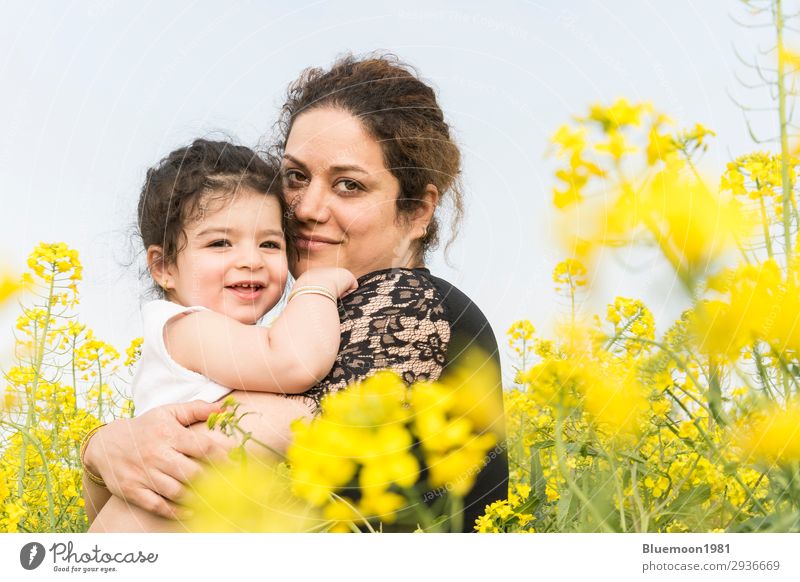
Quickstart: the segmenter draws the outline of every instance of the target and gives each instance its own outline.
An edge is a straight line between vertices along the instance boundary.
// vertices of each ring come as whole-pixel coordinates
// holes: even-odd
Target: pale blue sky
[[[3,191],[0,255],[22,270],[25,257],[39,240],[64,241],[80,251],[85,270],[81,316],[101,336],[122,348],[139,333],[139,282],[135,271],[124,266],[130,254],[127,242],[145,169],[167,152],[197,136],[227,134],[250,146],[271,130],[286,87],[304,67],[329,64],[339,53],[387,49],[414,65],[436,88],[463,152],[468,217],[451,255],[454,268],[445,265],[440,252],[430,264],[433,271],[461,287],[487,314],[500,340],[511,321],[525,317],[546,330],[560,306],[551,286],[551,269],[565,254],[555,243],[550,196],[553,162],[544,158],[549,134],[594,101],[610,101],[619,96],[652,101],[681,123],[700,121],[719,134],[704,163],[717,171],[732,157],[753,150],[741,114],[725,91],[765,105],[764,94],[746,92],[736,84],[734,73],[745,73],[732,48],[747,56],[769,45],[769,30],[748,30],[734,25],[729,16],[748,19],[740,2],[715,0],[535,2],[419,2],[368,3],[352,1],[284,2],[125,2],[98,0],[79,2],[4,3],[0,29],[0,68],[4,89],[0,94],[0,169]],[[680,310],[681,298],[670,272],[649,260],[632,270],[611,266],[591,302],[600,306],[616,293],[645,297],[663,325]],[[753,121],[763,135],[772,132],[772,119],[764,116]]]

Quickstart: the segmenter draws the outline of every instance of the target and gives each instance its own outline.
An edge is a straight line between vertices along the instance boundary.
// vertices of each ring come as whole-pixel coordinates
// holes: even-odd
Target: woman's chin
[[[289,268],[292,275],[295,279],[312,268],[337,267],[343,267],[343,265],[337,263],[336,258],[332,256],[331,260],[326,260],[326,257],[321,256],[309,257],[305,256],[298,259],[290,264]]]

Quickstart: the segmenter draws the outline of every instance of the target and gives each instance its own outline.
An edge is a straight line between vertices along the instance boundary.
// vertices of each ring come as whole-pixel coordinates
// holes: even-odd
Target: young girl
[[[352,274],[343,268],[310,269],[297,280],[283,312],[269,328],[254,325],[282,297],[288,274],[284,208],[274,170],[250,149],[228,143],[196,140],[190,146],[174,151],[148,172],[138,205],[139,225],[150,271],[160,298],[143,307],[144,341],[142,354],[133,383],[133,399],[137,415],[164,404],[200,399],[213,403],[235,389],[290,394],[302,393],[325,377],[334,363],[340,343],[337,299],[358,286]]]

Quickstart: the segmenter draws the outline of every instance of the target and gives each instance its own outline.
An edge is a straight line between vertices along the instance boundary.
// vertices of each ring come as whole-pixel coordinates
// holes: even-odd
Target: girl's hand
[[[328,288],[338,297],[342,297],[355,290],[358,286],[357,280],[349,270],[343,268],[333,267],[323,267],[310,269],[301,275],[297,280],[295,284],[295,288],[308,285],[320,285]]]
[[[211,413],[220,410],[220,404],[198,401],[161,406],[133,419],[119,419],[102,428],[91,438],[85,451],[84,461],[88,470],[103,478],[110,492],[120,498],[164,518],[178,519],[182,516],[178,502],[185,492],[185,485],[202,471],[199,461],[225,458],[227,449],[220,441],[207,434],[189,430],[187,426],[206,420]]]

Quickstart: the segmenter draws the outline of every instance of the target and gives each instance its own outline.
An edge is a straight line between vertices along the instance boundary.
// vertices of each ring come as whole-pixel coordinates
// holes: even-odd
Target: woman
[[[290,267],[295,277],[316,266],[338,266],[351,270],[359,280],[359,290],[343,299],[340,311],[342,337],[337,361],[327,378],[299,398],[238,392],[236,396],[245,409],[256,413],[245,418],[247,430],[278,449],[285,449],[290,439],[289,423],[296,418],[316,413],[321,396],[381,369],[394,369],[408,382],[439,378],[457,365],[467,347],[479,346],[496,366],[496,383],[473,404],[493,412],[492,428],[502,435],[502,393],[496,342],[486,318],[465,295],[424,268],[424,257],[439,241],[438,209],[445,197],[451,197],[456,225],[464,207],[458,184],[461,157],[432,89],[417,78],[410,68],[391,57],[358,59],[347,57],[335,62],[330,70],[309,69],[292,85],[279,123],[284,195],[292,211],[298,251]],[[87,471],[103,478],[108,491],[87,479],[87,513],[93,518],[93,501],[110,499],[92,530],[141,528],[150,532],[165,527],[159,518],[180,518],[179,499],[186,483],[201,470],[198,461],[221,456],[231,445],[223,435],[209,432],[202,423],[217,406],[199,402],[162,407],[134,419],[119,420],[99,430],[87,443],[84,458]],[[507,495],[508,468],[505,452],[502,445],[490,455],[465,503],[464,525],[468,532],[486,505]]]

